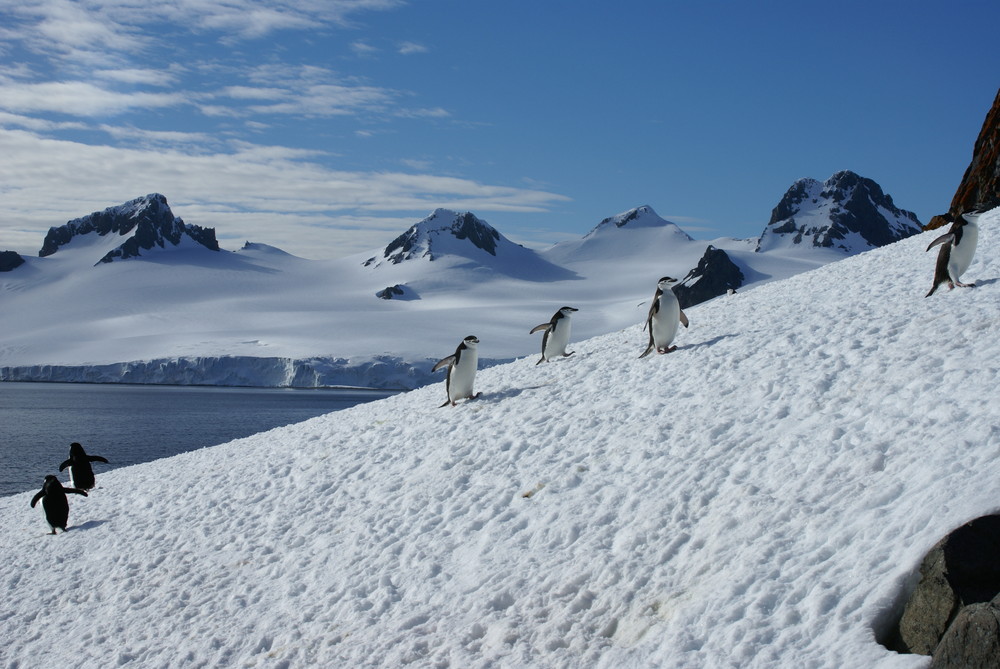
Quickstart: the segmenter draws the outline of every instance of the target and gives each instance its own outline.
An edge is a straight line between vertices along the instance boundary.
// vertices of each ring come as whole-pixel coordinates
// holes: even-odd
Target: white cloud
[[[147,93],[143,92],[119,93],[87,82],[77,81],[26,83],[0,83],[0,108],[19,113],[42,112],[54,112],[74,116],[92,117],[118,114],[135,108],[160,108],[188,104],[188,99],[180,93]]]
[[[379,49],[363,41],[359,40],[351,43],[351,48],[358,56],[370,56],[379,52]]]
[[[48,227],[153,192],[163,193],[180,211],[197,206],[206,211],[239,213],[210,221],[188,215],[187,222],[219,229],[221,239],[251,238],[308,257],[335,257],[368,250],[387,241],[383,232],[406,229],[399,221],[415,222],[439,206],[481,212],[543,212],[568,198],[551,192],[491,185],[454,177],[388,172],[352,172],[334,169],[320,162],[328,156],[317,151],[241,143],[228,149],[201,153],[167,149],[119,148],[44,138],[23,130],[0,129],[0,184],[0,209],[6,213],[0,221],[0,239],[8,240],[12,231],[37,230],[39,247]],[[359,234],[357,226],[345,228],[345,221],[364,221],[365,234]],[[139,139],[163,139],[147,133]]]
[[[138,84],[162,87],[173,85],[178,79],[177,74],[169,69],[159,70],[144,68],[125,68],[119,69],[98,70],[93,73],[96,78],[127,84]]]
[[[408,55],[420,53],[425,53],[429,51],[427,47],[421,44],[407,41],[399,44],[398,52],[403,55]]]

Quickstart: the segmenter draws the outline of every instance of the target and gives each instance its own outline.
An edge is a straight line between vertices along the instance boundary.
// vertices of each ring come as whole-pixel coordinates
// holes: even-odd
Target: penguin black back
[[[34,508],[38,501],[41,500],[46,519],[51,528],[51,534],[56,534],[56,530],[60,529],[65,532],[67,528],[69,509],[66,493],[80,494],[87,497],[87,492],[73,487],[64,488],[55,475],[46,475],[42,488],[31,500],[30,506]]]
[[[70,468],[71,485],[76,488],[87,490],[93,489],[96,483],[91,462],[109,463],[104,457],[88,455],[80,443],[74,442],[70,446],[70,458],[59,465],[59,471]]]

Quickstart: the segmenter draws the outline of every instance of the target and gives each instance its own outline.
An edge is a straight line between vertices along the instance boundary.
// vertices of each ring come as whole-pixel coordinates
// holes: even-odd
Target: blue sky
[[[973,144],[1000,84],[1000,54],[994,46],[1000,6],[995,0],[798,2],[462,0],[187,0],[158,4],[129,0],[0,0],[0,248],[35,254],[49,226],[152,192],[162,192],[185,222],[216,228],[223,248],[237,249],[245,240],[272,244],[305,257],[329,259],[382,246],[437,207],[473,211],[515,241],[537,247],[582,235],[606,217],[646,203],[699,239],[757,236],[788,186],[803,176],[823,180],[844,168],[873,179],[923,222],[946,209],[971,156]]]

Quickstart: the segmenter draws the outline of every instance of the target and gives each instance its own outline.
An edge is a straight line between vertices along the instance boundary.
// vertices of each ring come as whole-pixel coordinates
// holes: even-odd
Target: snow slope
[[[579,243],[565,243],[540,254],[514,244],[472,215],[437,210],[380,251],[332,261],[304,260],[263,244],[248,244],[238,252],[212,251],[186,238],[180,246],[144,251],[142,257],[109,263],[97,263],[110,250],[122,244],[119,234],[76,236],[50,257],[32,258],[13,272],[0,274],[0,307],[6,326],[0,329],[0,379],[108,382],[193,383],[229,385],[334,385],[412,388],[440,378],[429,373],[435,361],[452,353],[462,338],[473,333],[481,339],[481,362],[508,360],[540,350],[541,337],[528,331],[566,304],[580,309],[573,323],[573,339],[587,338],[622,328],[643,318],[658,279],[668,273],[682,278],[696,264],[710,242],[697,242],[646,207],[638,218],[622,214],[604,222],[628,219],[623,227],[602,224]],[[805,249],[771,254],[756,253],[746,240],[715,240],[710,243],[729,252],[751,282],[787,276],[844,257],[843,253]],[[375,294],[395,285],[405,286],[407,300],[382,300]]]
[[[638,360],[646,336],[637,324],[575,345],[576,356],[535,367],[535,355],[479,372],[481,399],[442,409],[443,383],[234,442],[98,475],[99,488],[88,498],[71,497],[70,532],[52,538],[30,491],[0,500],[0,581],[6,594],[0,616],[0,666],[189,666],[686,667],[916,668],[928,666],[927,657],[896,655],[875,642],[915,583],[920,559],[939,538],[970,519],[1000,511],[1000,406],[996,398],[1000,350],[998,209],[982,222],[980,250],[967,275],[980,286],[923,297],[932,275],[931,232],[782,281],[693,307],[677,353]],[[53,470],[66,454],[53,452]]]

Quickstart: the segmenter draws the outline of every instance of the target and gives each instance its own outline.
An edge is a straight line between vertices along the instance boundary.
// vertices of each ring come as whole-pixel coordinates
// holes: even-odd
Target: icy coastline
[[[329,357],[298,359],[282,357],[210,356],[209,357],[171,358],[89,365],[66,365],[44,364],[0,367],[0,381],[87,383],[115,383],[290,388],[367,388],[387,390],[409,390],[442,380],[443,375],[430,373],[435,360],[410,361],[391,356],[377,356],[363,360]],[[480,359],[480,366],[484,368],[511,361],[502,359]]]

